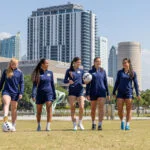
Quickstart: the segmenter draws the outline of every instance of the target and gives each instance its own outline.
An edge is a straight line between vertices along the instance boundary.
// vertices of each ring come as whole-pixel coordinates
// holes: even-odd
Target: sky
[[[32,11],[36,10],[38,8],[47,7],[55,5],[65,4],[68,2],[75,3],[83,5],[85,10],[92,10],[96,15],[98,19],[98,32],[99,36],[107,36],[109,43],[109,49],[113,45],[117,46],[118,43],[124,41],[137,41],[141,43],[142,51],[142,73],[143,89],[150,88],[150,69],[148,69],[150,65],[149,61],[150,55],[150,0],[123,0],[125,1],[119,0],[72,0],[68,1],[64,0],[4,0],[0,0],[0,36],[3,31],[7,37],[7,33],[13,35],[17,33],[18,31],[21,32],[21,55],[26,54],[27,40],[27,18],[31,15]]]

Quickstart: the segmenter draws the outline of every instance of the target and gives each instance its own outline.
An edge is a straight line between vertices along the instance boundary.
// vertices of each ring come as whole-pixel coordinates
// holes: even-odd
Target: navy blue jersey
[[[22,71],[20,71],[20,70],[16,68],[16,69],[13,70],[13,76],[9,78],[7,78],[6,71],[8,70],[4,70],[3,75],[2,73],[2,77],[0,83],[0,92],[2,89],[3,88],[3,91],[6,91],[10,93],[11,94],[20,94],[22,95],[24,91],[24,77]],[[3,84],[4,85],[4,89],[3,86]]]
[[[70,82],[68,81],[71,80],[75,83],[71,85],[70,86],[74,87],[78,86],[82,86],[83,82],[82,76],[83,78],[84,70],[79,68],[77,70],[73,71],[72,71],[69,69],[67,69],[64,80],[64,84],[65,82],[66,84]],[[71,77],[69,72],[72,72],[73,77]]]
[[[47,70],[44,72],[41,68],[40,73],[40,80],[38,84],[35,82],[33,83],[32,94],[32,98],[35,98],[36,96],[36,94],[40,94],[41,92],[44,93],[49,93],[51,94],[53,99],[56,99],[55,87],[54,85],[53,72],[48,70]]]
[[[69,91],[72,93],[76,92],[74,93],[81,93],[79,92],[83,91],[83,85],[81,84],[84,84],[83,81],[82,77],[83,79],[84,70],[79,68],[77,69],[73,71],[72,71],[69,69],[68,68],[65,75],[64,82],[65,84],[69,83],[69,80],[71,80],[75,83],[70,85],[69,86]],[[72,76],[71,76],[69,72],[72,72]]]
[[[133,91],[132,82],[134,83],[135,91],[136,91],[136,95],[139,96],[139,88],[137,78],[137,76],[135,72],[134,73],[133,79],[131,79],[129,74],[124,72],[124,69],[118,71],[116,80],[113,91],[113,95],[116,95],[116,91],[118,91],[118,93],[129,95],[133,95]]]
[[[99,96],[99,97],[103,96],[107,96],[105,95],[109,96],[109,92],[108,87],[107,78],[105,70],[103,68],[99,68],[97,71],[95,67],[92,67],[91,71],[90,69],[89,72],[92,76],[92,80],[88,85],[87,83],[86,90],[86,95],[92,97]]]

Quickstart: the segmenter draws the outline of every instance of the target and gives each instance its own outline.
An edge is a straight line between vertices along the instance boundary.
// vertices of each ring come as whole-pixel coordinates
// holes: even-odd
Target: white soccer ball
[[[84,73],[83,77],[83,81],[86,83],[90,83],[92,79],[92,75],[89,73]]]
[[[13,128],[11,123],[9,122],[4,122],[2,126],[2,130],[5,132],[9,132],[12,131],[12,127]]]

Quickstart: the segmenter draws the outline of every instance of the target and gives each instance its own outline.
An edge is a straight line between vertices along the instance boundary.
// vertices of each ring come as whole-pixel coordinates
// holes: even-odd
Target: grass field
[[[91,121],[84,121],[84,125],[86,129],[85,131],[72,131],[72,123],[68,121],[53,121],[51,127],[52,131],[48,132],[44,131],[46,122],[44,120],[42,123],[42,127],[43,131],[39,132],[36,131],[36,121],[17,121],[17,132],[13,133],[8,133],[0,132],[0,150],[150,150],[150,121],[148,120],[146,121],[141,120],[137,121],[132,121],[131,126],[133,128],[129,131],[122,131],[119,129],[120,125],[120,121],[104,121],[103,127],[103,131],[91,131]]]

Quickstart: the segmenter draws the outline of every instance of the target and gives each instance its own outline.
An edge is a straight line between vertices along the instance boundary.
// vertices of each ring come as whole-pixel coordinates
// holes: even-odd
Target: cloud
[[[2,40],[6,38],[8,38],[12,35],[10,33],[2,32],[0,34],[0,40]]]
[[[142,88],[143,90],[150,89],[150,68],[149,70],[150,64],[150,50],[148,49],[143,49],[142,52]]]

